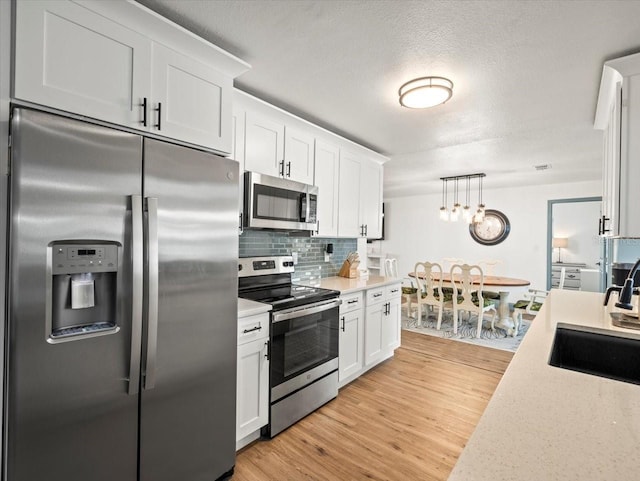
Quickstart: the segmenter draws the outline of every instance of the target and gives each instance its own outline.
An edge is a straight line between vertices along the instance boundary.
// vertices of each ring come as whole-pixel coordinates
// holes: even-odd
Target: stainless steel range
[[[339,292],[331,290],[291,284],[291,275],[294,271],[293,257],[288,256],[241,258],[239,262],[239,297],[272,305],[270,329],[270,405],[269,424],[263,431],[263,435],[273,437],[319,407],[337,396],[338,390],[338,368]]]

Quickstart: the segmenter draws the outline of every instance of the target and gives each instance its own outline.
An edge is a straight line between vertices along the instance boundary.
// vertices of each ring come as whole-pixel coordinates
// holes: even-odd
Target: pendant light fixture
[[[481,180],[484,176],[479,177],[479,187],[478,191],[479,197],[478,207],[475,215],[473,221],[475,223],[480,223],[484,221],[485,213],[485,205],[483,204],[482,191],[482,187],[483,181]]]
[[[454,188],[454,204],[450,215],[451,221],[456,222],[458,221],[460,214],[460,205],[458,202],[458,178],[455,179]]]
[[[464,221],[469,224],[472,223],[473,218],[469,204],[470,196],[470,177],[466,177],[466,196],[465,205],[463,208],[463,212],[462,216]]]
[[[405,83],[399,89],[399,103],[404,107],[416,109],[427,108],[442,104],[448,101],[452,96],[453,83],[449,79],[442,77],[430,76],[415,79]]]
[[[464,221],[469,224],[483,222],[485,213],[485,207],[483,200],[482,190],[484,173],[478,173],[474,174],[469,174],[439,178],[443,181],[442,194],[442,205],[440,209],[440,219],[447,221],[450,220],[454,222],[458,220],[461,214]],[[473,211],[470,206],[471,188],[471,179],[478,178],[478,203],[477,210]],[[462,209],[458,200],[459,192],[459,181],[462,179],[466,181],[465,200],[465,204]],[[450,212],[447,207],[448,195],[448,181],[454,182],[454,203]]]
[[[446,206],[447,200],[447,181],[445,180],[443,181],[442,196],[442,206],[440,209],[440,219],[444,221],[448,221],[449,219],[449,213]]]

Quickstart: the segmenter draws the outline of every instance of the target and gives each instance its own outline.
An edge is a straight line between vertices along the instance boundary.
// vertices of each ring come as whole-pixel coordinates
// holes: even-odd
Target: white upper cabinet
[[[150,96],[150,81],[151,40],[75,3],[64,1],[34,1],[16,2],[16,27],[14,97],[20,99],[134,128],[143,128],[143,99]]]
[[[284,177],[302,183],[313,185],[314,177],[314,138],[313,134],[289,126],[285,126],[284,161]]]
[[[233,93],[233,78],[249,68],[245,63],[134,2],[77,0],[33,0],[16,2],[15,60],[13,98],[203,146],[224,153],[231,152],[232,136],[231,97]]]
[[[284,124],[264,115],[261,115],[253,111],[247,110],[246,115],[245,138],[245,170],[257,172],[268,175],[281,177],[284,170]]]
[[[336,237],[338,234],[338,195],[339,173],[339,149],[336,145],[320,140],[316,140],[315,145],[315,170],[314,185],[318,186],[319,190],[318,197],[318,236],[329,237]]]
[[[341,237],[355,237],[380,238],[382,233],[382,165],[365,157],[357,155],[349,151],[341,150],[340,157],[339,199],[340,207],[338,217],[339,222],[337,234]]]
[[[245,167],[246,170],[283,178],[307,184],[313,184],[314,170],[314,137],[312,133],[291,126],[282,121],[278,115],[270,116],[247,110]]]
[[[339,173],[339,187],[338,234],[341,237],[357,237],[362,236],[364,232],[361,223],[359,223],[360,207],[360,201],[361,197],[360,193],[361,159],[355,155],[345,150],[341,150],[340,154]]]
[[[209,146],[223,152],[232,152],[232,91],[233,83],[231,78],[222,74],[215,69],[154,42],[152,62],[152,104],[151,127],[156,133],[200,145]]]
[[[368,238],[376,239],[382,237],[382,165],[370,160],[364,160],[361,164],[361,182],[360,191],[361,195],[360,206],[360,219],[359,223],[364,226],[364,235]]]
[[[594,128],[604,131],[603,140],[603,192],[602,215],[600,222],[600,234],[610,236],[640,237],[640,218],[637,214],[637,206],[640,202],[640,191],[637,187],[635,180],[640,178],[640,164],[637,160],[640,156],[640,137],[632,134],[640,130],[640,53],[605,62],[598,99]]]

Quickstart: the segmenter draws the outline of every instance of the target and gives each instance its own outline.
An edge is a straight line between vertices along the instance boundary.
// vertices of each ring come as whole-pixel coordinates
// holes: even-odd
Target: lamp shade
[[[555,248],[566,248],[568,245],[568,238],[560,237],[554,237],[552,240],[552,247]]]

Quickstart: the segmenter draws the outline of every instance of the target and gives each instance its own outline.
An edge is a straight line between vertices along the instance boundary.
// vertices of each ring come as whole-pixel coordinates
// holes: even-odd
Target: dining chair
[[[477,265],[479,265],[483,271],[484,276],[494,276],[496,271],[496,267],[504,263],[503,261],[496,259],[485,259],[477,262]]]
[[[414,275],[418,286],[417,307],[417,321],[418,327],[422,322],[422,306],[426,307],[425,313],[427,318],[429,310],[433,311],[434,307],[438,309],[438,313],[436,329],[440,330],[442,321],[443,311],[443,291],[442,268],[439,263],[421,262],[417,262],[414,268]],[[438,280],[434,282],[434,273]]]
[[[484,318],[484,314],[492,311],[491,328],[493,330],[497,312],[494,304],[490,300],[483,297],[484,277],[482,269],[478,265],[456,264],[452,266],[450,273],[454,290],[453,297],[453,304],[454,312],[453,319],[454,333],[457,333],[461,311],[468,311],[470,321],[472,313],[477,316],[477,332],[476,337],[480,339]],[[474,274],[478,276],[478,282],[474,282],[472,275]]]
[[[548,294],[548,291],[536,289],[528,289],[528,291],[524,296],[524,298],[519,300],[514,303],[514,312],[512,317],[514,322],[514,330],[513,337],[517,335],[518,331],[522,324],[522,318],[523,314],[536,316],[543,304]]]
[[[454,264],[461,264],[459,265],[465,264],[465,262],[462,258],[446,257],[441,259],[441,264],[444,273],[445,272],[450,272],[451,268]]]
[[[417,307],[418,298],[417,294],[418,288],[415,287],[412,279],[407,278],[403,278],[401,304],[401,309],[407,310],[406,311],[407,318],[411,319],[413,310],[415,304]],[[384,270],[385,276],[390,277],[399,278],[397,258],[386,258],[384,261]],[[409,285],[406,285],[408,281]]]

